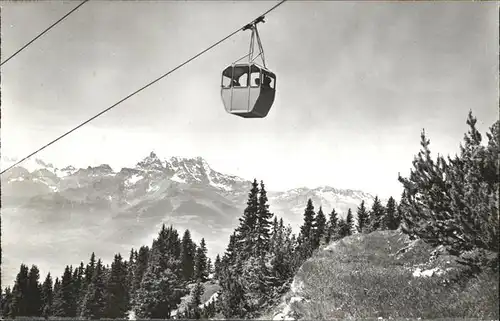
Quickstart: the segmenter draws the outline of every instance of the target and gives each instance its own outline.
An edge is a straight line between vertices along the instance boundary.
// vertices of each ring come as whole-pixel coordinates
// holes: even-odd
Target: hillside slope
[[[498,274],[492,275],[485,273],[461,286],[448,281],[463,270],[453,257],[445,254],[440,248],[434,249],[420,240],[412,241],[400,231],[381,231],[368,234],[357,234],[329,244],[319,250],[301,266],[294,279],[289,293],[284,296],[281,304],[259,318],[279,320],[352,318],[420,318],[424,319],[445,317],[454,318],[476,318],[499,319],[498,301]]]

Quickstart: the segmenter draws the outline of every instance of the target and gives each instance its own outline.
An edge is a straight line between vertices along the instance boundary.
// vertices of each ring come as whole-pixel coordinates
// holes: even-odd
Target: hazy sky
[[[268,117],[263,119],[243,119],[226,113],[220,98],[220,73],[228,64],[247,53],[250,31],[242,32],[36,156],[59,165],[87,166],[107,163],[115,167],[131,166],[154,150],[160,156],[203,156],[215,170],[245,177],[263,179],[270,190],[319,185],[359,189],[384,196],[400,194],[397,172],[408,173],[414,154],[418,153],[421,128],[426,128],[434,153],[454,153],[467,128],[465,122],[468,110],[473,109],[483,133],[498,117],[498,7],[496,3],[444,2],[383,2],[289,1],[268,15],[266,23],[259,25],[268,67],[277,74],[277,97]],[[2,110],[2,156],[22,157],[154,79],[258,16],[277,2],[270,1],[90,1],[1,68]],[[2,2],[2,61],[79,3],[75,1]]]

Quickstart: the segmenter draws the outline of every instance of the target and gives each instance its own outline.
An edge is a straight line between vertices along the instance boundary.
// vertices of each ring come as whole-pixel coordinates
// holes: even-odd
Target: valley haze
[[[115,171],[109,165],[103,164],[95,167],[77,168],[71,165],[58,168],[37,158],[31,159],[11,169],[2,176],[3,264],[2,282],[7,285],[13,282],[20,263],[35,264],[40,268],[42,275],[49,271],[54,275],[60,275],[65,265],[77,265],[82,261],[86,262],[93,251],[105,263],[110,263],[114,254],[119,252],[126,257],[132,247],[149,246],[163,224],[171,225],[180,230],[189,228],[195,240],[206,239],[210,258],[223,253],[230,235],[237,225],[245,207],[252,180],[215,171],[202,157],[189,158],[175,157],[164,159],[152,152],[134,166]],[[284,191],[274,191],[267,186],[271,212],[280,217],[296,231],[303,220],[303,214],[308,198],[312,199],[317,209],[321,206],[326,215],[334,209],[344,218],[349,208],[354,211],[363,199],[370,206],[375,196],[358,190],[337,189],[327,186],[312,188],[301,187]],[[8,167],[8,160],[1,165]]]

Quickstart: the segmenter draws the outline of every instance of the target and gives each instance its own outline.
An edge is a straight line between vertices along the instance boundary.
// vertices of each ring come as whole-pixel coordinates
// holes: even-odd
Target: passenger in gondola
[[[237,79],[233,79],[232,82],[232,86],[235,87],[239,87],[240,85],[239,81]]]
[[[267,76],[265,76],[264,79],[263,83],[263,87],[270,88],[271,78]]]
[[[255,84],[256,86],[260,86],[260,79],[258,78],[255,79]]]

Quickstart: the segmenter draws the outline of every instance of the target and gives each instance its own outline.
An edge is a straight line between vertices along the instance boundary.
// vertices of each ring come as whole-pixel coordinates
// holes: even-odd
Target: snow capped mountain
[[[176,157],[161,159],[153,152],[133,166],[115,171],[107,164],[79,169],[72,166],[60,168],[37,159],[31,160],[11,169],[1,177],[2,191],[3,246],[5,255],[3,277],[5,282],[11,282],[21,262],[28,264],[37,264],[40,268],[58,271],[67,264],[77,265],[93,251],[104,259],[111,259],[116,252],[127,253],[133,247],[149,244],[162,224],[172,224],[179,230],[189,228],[194,238],[205,238],[211,256],[224,251],[229,237],[245,207],[251,181],[216,171],[201,157],[190,158]],[[298,188],[282,192],[268,192],[270,210],[297,229],[302,222],[304,209],[309,198],[313,200],[316,210],[321,206],[327,215],[334,207],[342,218],[350,207],[354,211],[363,199],[370,205],[374,197],[360,191],[344,190],[323,186],[314,189]]]

